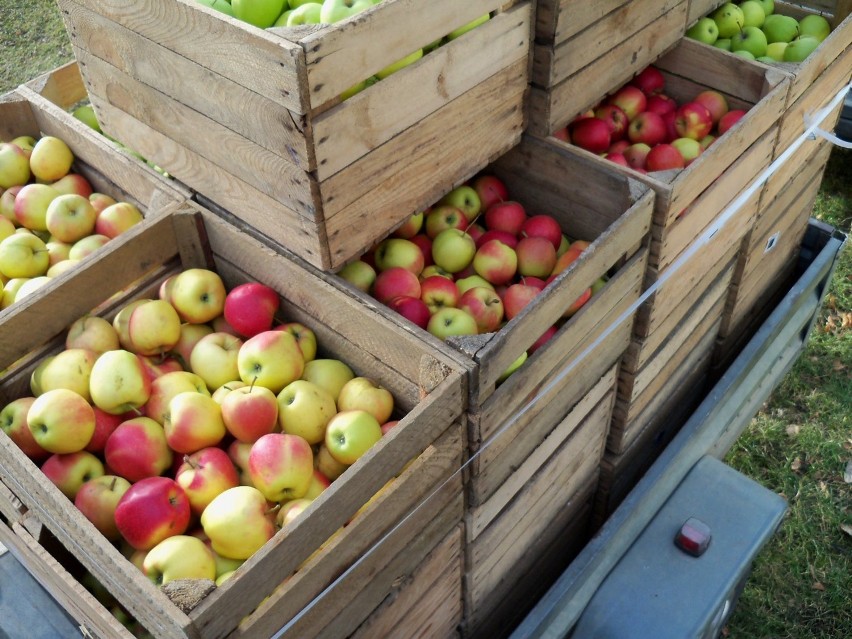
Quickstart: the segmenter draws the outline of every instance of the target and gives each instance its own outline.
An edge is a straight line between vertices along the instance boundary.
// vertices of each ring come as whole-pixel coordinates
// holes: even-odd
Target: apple
[[[172,347],[171,354],[179,360],[185,370],[190,369],[191,352],[201,338],[214,332],[212,327],[208,324],[197,324],[181,323],[180,336],[177,343]]]
[[[0,193],[0,216],[17,227],[18,225],[17,219],[14,212],[14,201],[17,194],[23,187],[22,185],[10,187]]]
[[[406,269],[401,267],[392,267],[379,273],[374,284],[372,294],[377,300],[386,305],[393,299],[400,296],[420,297],[421,291],[421,286],[417,275]]]
[[[81,485],[74,498],[75,507],[90,521],[101,534],[109,540],[115,542],[120,540],[121,535],[115,523],[115,510],[120,499],[132,484],[125,479],[116,475],[102,475],[90,479]]]
[[[466,268],[472,261],[476,251],[476,245],[474,239],[462,230],[450,228],[440,232],[433,240],[431,253],[434,263],[446,271],[455,274]],[[416,295],[410,296],[420,297],[419,291]]]
[[[588,242],[577,240],[571,243],[567,251],[559,257],[555,266],[551,274],[551,278],[554,278],[565,270],[574,262],[579,258],[588,246]]]
[[[213,552],[202,540],[190,535],[174,535],[161,541],[148,551],[143,561],[143,572],[155,585],[160,586],[176,580],[187,579],[205,579],[214,580],[216,576],[216,566]]]
[[[447,307],[439,310],[431,316],[426,330],[441,339],[446,339],[447,337],[461,335],[476,335],[479,331],[476,321],[470,314],[459,308]]]
[[[515,372],[525,363],[528,358],[528,352],[524,351],[516,359],[497,379],[498,384],[503,382],[511,376]]]
[[[718,124],[719,119],[729,110],[728,104],[726,98],[719,91],[708,89],[700,92],[693,98],[693,102],[696,102],[705,106],[711,114],[711,118],[714,125]]]
[[[294,520],[310,505],[313,500],[306,498],[302,498],[285,502],[281,507],[276,515],[276,522],[279,527],[283,528]]]
[[[41,470],[48,479],[67,497],[73,501],[79,489],[86,481],[104,475],[104,465],[98,457],[87,451],[81,450],[76,452],[64,454],[54,454],[47,458],[41,466]]]
[[[200,268],[190,268],[182,271],[176,275],[171,286],[168,300],[174,306],[182,321],[192,323],[206,323],[223,314],[225,300],[227,292],[220,276],[212,270]]]
[[[453,30],[447,36],[447,40],[453,40],[459,37],[465,33],[482,24],[490,19],[490,14],[484,14],[479,17]]]
[[[50,202],[45,213],[45,227],[51,233],[53,237],[62,242],[73,243],[93,232],[97,215],[88,198],[78,194],[66,194],[55,196]]]
[[[315,462],[316,472],[319,472],[331,481],[337,479],[348,467],[348,465],[340,462],[331,455],[324,443],[318,447]]]
[[[33,437],[40,447],[51,453],[66,454],[83,450],[90,440],[94,432],[95,426],[94,410],[85,399],[73,391],[61,387],[45,392],[37,397],[27,412],[27,424]]]
[[[108,413],[119,414],[139,408],[147,402],[151,391],[151,382],[145,374],[142,364],[136,354],[123,349],[104,352],[98,357],[92,368],[90,379],[90,392],[93,404]]]
[[[773,42],[768,44],[766,56],[777,62],[782,62],[784,59],[784,52],[788,44],[787,42]]]
[[[674,99],[669,96],[662,94],[656,94],[648,98],[646,110],[657,114],[663,117],[666,113],[676,111],[678,105]]]
[[[45,244],[49,257],[49,266],[46,275],[51,272],[51,268],[62,262],[69,261],[71,245],[66,243],[54,240],[50,240]],[[4,222],[9,223],[4,218],[0,223],[0,227],[2,227]],[[2,229],[0,229],[0,236],[3,236]]]
[[[248,384],[255,384],[266,387],[276,394],[291,382],[301,377],[305,364],[304,358],[297,342],[291,333],[284,331],[271,330],[260,333],[246,340],[239,350],[237,362],[240,380]]]
[[[801,62],[807,58],[821,43],[819,39],[811,36],[800,36],[791,41],[784,50],[784,62]]]
[[[738,5],[743,14],[743,28],[751,27],[760,28],[765,21],[766,15],[762,5],[756,0],[744,0]]]
[[[27,417],[30,408],[35,400],[35,397],[21,397],[10,402],[0,409],[0,428],[21,450],[25,455],[38,463],[51,454],[39,445],[28,426]]]
[[[607,150],[612,141],[612,129],[610,124],[606,120],[594,117],[592,118],[585,118],[571,125],[570,130],[570,136],[573,144],[593,153],[601,153]]]
[[[504,307],[502,299],[492,288],[480,287],[474,287],[467,290],[461,297],[458,304],[458,308],[462,309],[472,316],[476,322],[478,334],[482,334],[497,331],[504,317]]]
[[[146,356],[161,355],[171,350],[180,338],[181,326],[181,321],[173,306],[167,301],[156,299],[147,301],[134,307],[128,319],[127,330],[130,350],[140,355]]]
[[[257,282],[248,282],[236,286],[226,294],[223,311],[225,319],[242,337],[251,337],[272,327],[273,321],[280,304],[280,300],[276,291],[267,285]]]
[[[768,17],[774,13],[774,0],[755,0],[760,4],[764,11],[765,16]]]
[[[429,308],[422,299],[409,296],[399,296],[392,299],[387,305],[392,309],[407,319],[425,330],[431,315]]]
[[[592,296],[592,290],[590,286],[569,306],[563,314],[563,318],[569,318],[579,311]]]
[[[51,184],[52,188],[59,194],[75,194],[83,196],[91,203],[90,197],[93,192],[92,184],[82,175],[75,173],[69,173]]]
[[[456,282],[457,287],[461,295],[462,295],[468,290],[475,287],[482,287],[487,288],[493,291],[495,289],[494,285],[489,282],[484,278],[475,274],[466,277],[457,279]]]
[[[713,44],[714,47],[727,51],[731,51],[731,38],[718,38]]]
[[[273,537],[276,531],[274,522],[268,513],[269,509],[266,498],[259,490],[250,486],[239,486],[225,491],[215,498],[201,515],[201,524],[205,534],[209,537],[212,549],[223,557],[234,559],[247,559]]]
[[[718,135],[722,135],[726,132],[744,116],[746,115],[746,110],[735,109],[727,112],[720,120],[717,126]]]
[[[476,176],[471,185],[478,195],[480,202],[480,210],[485,210],[494,204],[508,200],[509,198],[508,190],[504,182],[494,175],[486,174]]]
[[[80,260],[90,255],[95,251],[104,246],[109,240],[108,236],[97,234],[93,234],[84,237],[74,243],[69,251],[69,260]]]
[[[369,8],[374,4],[371,0],[321,0],[322,10],[320,15],[319,22],[324,23],[334,23],[345,19]],[[303,6],[306,2],[299,2],[297,6],[293,7],[291,2],[291,8],[296,10],[299,6]]]
[[[143,478],[161,475],[172,466],[173,452],[169,446],[162,426],[150,417],[138,416],[121,422],[109,436],[104,447],[104,458],[111,472],[120,476],[133,483]]]
[[[90,452],[98,454],[103,454],[106,443],[109,437],[119,425],[127,419],[132,417],[132,415],[113,415],[105,412],[98,408],[94,408],[95,416],[95,429],[91,439],[84,449]]]
[[[11,278],[3,285],[2,298],[2,302],[0,302],[0,309],[4,309],[12,305],[14,302],[18,292],[31,278]],[[2,276],[2,270],[0,270],[0,276]]]
[[[731,49],[732,53],[737,53],[741,51],[747,51],[752,54],[755,58],[766,55],[768,43],[766,36],[762,30],[756,26],[744,26],[740,31],[731,37]]]
[[[47,231],[47,211],[51,202],[59,195],[53,187],[42,183],[31,183],[23,186],[18,192],[14,200],[14,208],[16,220],[18,225],[34,231]]]
[[[411,239],[420,232],[423,226],[425,215],[422,211],[409,216],[404,223],[399,226],[393,231],[392,236],[397,238],[406,239]]]
[[[621,108],[627,116],[629,121],[633,121],[638,114],[646,110],[647,102],[647,96],[639,87],[631,85],[626,85],[619,89],[612,95],[606,99],[606,103],[615,105]]]
[[[380,80],[385,78],[410,65],[422,58],[424,53],[422,48],[411,53],[394,63],[382,69],[375,74]],[[342,2],[346,0],[338,0]]]
[[[648,111],[643,111],[638,114],[630,121],[627,132],[627,136],[631,143],[644,143],[652,147],[664,141],[666,137],[666,128],[663,118],[659,114]]]
[[[341,464],[350,465],[354,463],[376,443],[382,438],[381,424],[372,413],[362,410],[354,409],[340,411],[331,419],[326,429],[324,444],[330,455]]]
[[[304,497],[311,482],[314,468],[313,453],[309,443],[300,436],[283,433],[272,433],[263,436],[252,444],[248,461],[249,473],[253,484],[269,501],[276,502]]]
[[[558,332],[558,326],[552,325],[531,345],[527,351],[529,355],[533,354],[540,348]]]
[[[89,199],[99,216],[103,210],[118,202],[112,197],[106,194],[98,192],[94,192],[89,195]]]
[[[220,405],[209,396],[193,391],[186,391],[176,394],[170,401],[163,428],[169,447],[174,451],[180,453],[193,453],[203,448],[219,444],[227,433]]]
[[[420,299],[426,304],[430,314],[445,306],[453,307],[457,305],[460,297],[460,293],[456,284],[453,280],[439,275],[434,275],[421,280],[421,292]]]
[[[699,140],[711,132],[713,125],[712,115],[708,109],[702,104],[692,101],[681,105],[676,112],[675,127],[679,137],[686,137]]]
[[[129,545],[138,550],[149,550],[166,538],[185,533],[189,523],[191,512],[188,498],[183,490],[173,479],[166,477],[146,477],[132,484],[120,499],[115,510],[115,519],[116,525],[123,538]]]
[[[624,156],[630,167],[634,169],[644,169],[647,156],[651,148],[648,144],[642,143],[637,143],[629,146],[623,153]]]
[[[453,228],[464,231],[469,224],[469,220],[464,211],[453,205],[447,204],[443,204],[431,209],[426,215],[424,223],[425,233],[429,238],[434,240],[440,232],[446,229]]]
[[[523,277],[531,276],[545,278],[550,275],[557,259],[556,250],[551,240],[546,238],[533,236],[521,238],[515,250],[517,257],[517,273]]]
[[[286,386],[277,396],[277,423],[283,433],[299,436],[310,444],[317,444],[323,441],[326,425],[331,418],[337,411],[335,399],[330,392],[315,383],[305,380],[295,380]]]
[[[516,251],[499,240],[490,240],[477,249],[473,259],[473,266],[476,273],[495,285],[505,284],[511,281],[517,272],[518,260]]]
[[[826,39],[831,31],[831,26],[829,22],[823,15],[815,14],[809,14],[799,19],[798,24],[799,38],[810,37],[814,37],[820,42]]]
[[[299,322],[285,322],[276,327],[274,330],[282,330],[291,334],[294,338],[305,362],[312,360],[316,357],[317,347],[317,339],[315,334],[312,329]]]
[[[200,516],[212,500],[227,489],[239,486],[239,478],[236,468],[225,450],[217,447],[206,447],[183,457],[183,462],[178,468],[175,474],[175,480],[183,489],[189,501],[192,512]]]
[[[652,66],[648,66],[638,73],[630,82],[630,84],[639,88],[645,95],[649,97],[658,93],[662,93],[665,88],[665,78],[660,70]]]
[[[169,404],[172,398],[182,392],[196,392],[210,396],[207,385],[203,378],[196,374],[189,371],[179,370],[168,372],[152,380],[149,398],[145,406],[145,414],[161,425],[164,423],[169,410]]]
[[[387,238],[379,243],[375,250],[375,265],[380,272],[396,267],[404,268],[418,276],[425,266],[425,258],[420,248],[410,240],[399,238]],[[431,217],[427,217],[427,226]]]
[[[768,43],[789,43],[799,35],[799,24],[797,20],[791,16],[780,14],[773,14],[767,16],[762,27]]]
[[[567,143],[571,143],[571,140],[569,126],[571,125],[566,125],[561,127],[554,130],[551,134],[551,136],[557,139]]]
[[[33,393],[37,395],[50,390],[60,388],[71,390],[84,398],[87,402],[91,401],[89,388],[91,371],[98,356],[94,351],[74,348],[61,351],[54,356],[44,361],[44,365],[39,367],[39,378],[38,383],[39,393]]]
[[[336,402],[338,411],[355,410],[362,410],[372,414],[380,424],[389,420],[394,409],[394,400],[391,392],[370,378],[361,376],[355,377],[344,384],[339,393]]]
[[[654,146],[649,152],[646,158],[646,170],[650,172],[684,168],[685,164],[685,160],[677,148],[670,144],[662,143]]]
[[[740,32],[744,25],[744,16],[742,10],[736,5],[731,2],[727,2],[718,7],[711,15],[712,19],[716,22],[718,33],[720,38],[733,38],[734,35]]]
[[[709,45],[713,45],[717,40],[719,36],[719,30],[716,21],[706,15],[700,19],[686,31],[686,36]]]
[[[558,221],[552,216],[544,214],[530,216],[523,224],[520,233],[521,237],[542,237],[548,239],[553,245],[555,250],[559,249],[562,239],[562,231]]]
[[[239,364],[239,353],[244,344],[244,340],[225,332],[212,332],[200,338],[191,351],[189,360],[191,371],[199,371],[195,373],[205,382],[207,390],[211,391],[229,382],[240,379]]]
[[[523,281],[512,284],[508,287],[503,296],[503,302],[506,318],[510,320],[519,314],[541,291],[538,287],[532,286]]]
[[[32,174],[38,181],[48,183],[57,181],[68,173],[74,160],[73,152],[64,141],[54,136],[42,136],[36,143],[32,150],[29,161]]]
[[[4,190],[16,186],[23,186],[29,181],[31,174],[28,155],[19,146],[6,142],[0,142],[0,189]]]
[[[272,26],[280,14],[284,11],[287,0],[231,0],[231,6],[234,17],[250,24],[256,27],[264,29]]]
[[[680,154],[684,162],[684,166],[689,166],[704,150],[700,142],[691,138],[677,138],[671,142],[671,146],[675,148]]]
[[[355,374],[348,364],[338,359],[316,359],[306,363],[301,378],[317,385],[324,389],[337,401],[340,391],[347,382],[355,377]]]
[[[671,141],[681,136],[679,136],[676,126],[677,114],[677,108],[673,111],[667,112],[662,116],[666,127],[666,141]]]
[[[469,223],[478,216],[482,209],[482,203],[479,195],[476,189],[470,185],[461,185],[453,189],[442,197],[439,201],[439,207],[443,205],[448,205],[454,207],[462,212]]]

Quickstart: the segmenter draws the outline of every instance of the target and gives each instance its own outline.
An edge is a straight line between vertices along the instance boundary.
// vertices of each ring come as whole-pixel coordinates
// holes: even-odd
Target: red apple
[[[631,81],[630,84],[637,87],[647,96],[653,96],[661,93],[665,87],[665,78],[661,72],[656,68],[652,66],[648,66],[637,74]]]
[[[523,224],[520,235],[523,237],[543,237],[549,240],[553,245],[556,250],[558,250],[562,239],[562,231],[558,221],[553,216],[544,214],[530,216]]]
[[[418,326],[425,330],[428,324],[431,314],[428,307],[425,302],[419,298],[408,296],[399,296],[392,299],[387,305],[401,315]]]
[[[684,158],[680,153],[677,148],[669,144],[662,143],[655,146],[649,151],[646,160],[646,168],[649,172],[683,168],[685,164]]]
[[[471,185],[477,193],[480,199],[481,205],[481,209],[485,210],[492,205],[509,199],[508,189],[503,181],[493,175],[484,174],[479,176],[474,179]]]
[[[545,278],[550,275],[557,259],[556,249],[550,239],[542,237],[524,237],[519,241],[515,250],[517,257],[517,272],[522,276],[531,276]]]
[[[471,315],[475,319],[479,334],[497,331],[504,317],[504,306],[500,297],[494,290],[483,287],[474,287],[467,290],[459,300],[458,307]]]
[[[448,306],[453,307],[457,306],[460,297],[460,293],[456,284],[453,280],[438,275],[434,275],[421,280],[421,293],[420,298],[427,305],[430,315],[439,309]]]
[[[222,419],[229,433],[238,440],[252,443],[264,435],[273,432],[278,424],[278,405],[276,396],[270,389],[255,385],[238,387],[225,395],[221,402]]]
[[[501,230],[511,234],[516,237],[520,234],[522,228],[527,219],[527,215],[523,205],[514,201],[505,201],[493,205],[486,209],[484,216],[484,223],[487,230]]]
[[[276,291],[267,285],[256,282],[249,282],[237,286],[227,293],[224,304],[224,318],[242,337],[250,337],[271,328],[275,314],[279,308],[280,300]]]
[[[496,239],[500,241],[514,249],[517,245],[518,241],[518,237],[509,232],[495,229],[487,231],[480,236],[476,241],[476,248],[478,248],[488,241]]]
[[[663,94],[658,94],[649,97],[646,110],[657,114],[663,116],[667,113],[677,111],[677,102],[672,98]]]
[[[91,439],[85,448],[86,451],[97,453],[102,453],[109,437],[119,425],[127,419],[131,419],[133,415],[128,413],[117,415],[109,414],[95,406],[95,430]]]
[[[112,473],[119,475],[131,482],[136,482],[144,478],[160,475],[172,466],[173,454],[167,443],[163,427],[151,418],[145,417],[136,417],[120,423],[107,440],[104,449],[104,458]]]
[[[630,167],[634,169],[644,169],[647,155],[651,148],[648,144],[642,143],[636,143],[627,148],[623,153],[624,156]]]
[[[623,153],[609,152],[604,157],[605,159],[622,166],[628,167],[630,166],[628,162]]]
[[[527,284],[522,281],[509,286],[503,296],[503,302],[506,318],[510,320],[519,314],[533,299],[537,295],[541,292],[539,288]]]
[[[629,124],[627,135],[629,140],[633,143],[644,143],[652,147],[664,141],[666,137],[666,128],[664,120],[659,114],[648,111],[643,111],[636,116]]]
[[[592,290],[590,286],[579,296],[577,300],[569,306],[563,314],[563,318],[569,318],[575,314],[592,296]]]
[[[573,143],[577,146],[593,153],[601,153],[607,150],[612,141],[611,129],[609,124],[600,118],[592,118],[585,118],[577,122],[571,126],[571,138]]]
[[[115,510],[120,499],[132,484],[124,478],[114,475],[104,475],[86,481],[77,492],[74,501],[76,507],[109,541],[118,541],[122,537],[115,523]]]
[[[714,125],[718,123],[722,116],[729,111],[727,100],[720,92],[708,89],[700,92],[693,99],[693,101],[702,104],[707,108],[711,115],[712,121]]]
[[[571,143],[571,139],[568,124],[553,131],[551,134],[554,138],[558,139],[567,143]]]
[[[384,304],[388,304],[393,298],[401,296],[406,296],[419,298],[421,291],[420,281],[416,275],[410,271],[401,267],[394,267],[378,274],[373,286],[373,296],[378,300]]]
[[[624,111],[630,121],[632,121],[640,113],[646,110],[647,102],[647,98],[644,92],[640,88],[630,85],[626,85],[617,91],[605,101],[606,103],[618,106]]]
[[[477,249],[473,262],[476,273],[494,285],[506,284],[511,281],[517,271],[517,255],[514,249],[498,240],[490,240]]]
[[[189,501],[183,489],[172,479],[165,477],[147,477],[131,485],[118,502],[115,512],[115,521],[118,529],[124,539],[136,550],[148,550],[164,539],[185,532],[189,523],[191,512]]]
[[[610,126],[610,141],[616,141],[622,139],[626,134],[629,123],[627,116],[621,108],[613,104],[605,104],[598,107],[595,111],[595,116],[599,119],[603,120]]]
[[[721,117],[717,127],[718,135],[722,135],[744,116],[746,115],[746,111],[737,109],[735,110],[731,110]]]
[[[182,487],[189,501],[192,512],[199,516],[214,498],[229,488],[239,486],[239,477],[235,467],[225,450],[217,447],[209,447],[200,450],[190,455],[185,455],[182,462],[175,475],[175,482]]]
[[[432,247],[433,243],[432,239],[424,233],[420,233],[409,239],[410,241],[418,246],[423,256],[424,269],[434,264],[434,260],[432,256]],[[466,229],[469,233],[470,228]]]
[[[695,102],[689,102],[680,106],[676,113],[675,124],[675,128],[679,137],[687,137],[698,140],[709,134],[713,127],[713,122],[711,113],[705,105]]]
[[[548,328],[529,348],[528,351],[529,355],[531,355],[540,348],[550,339],[555,335],[558,330],[558,326],[554,325]]]

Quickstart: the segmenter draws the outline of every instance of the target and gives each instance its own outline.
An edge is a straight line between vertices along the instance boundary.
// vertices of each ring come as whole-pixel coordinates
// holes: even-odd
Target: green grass
[[[852,250],[847,249],[840,260],[828,297],[806,351],[731,450],[727,462],[789,500],[790,512],[782,527],[755,562],[754,571],[725,634],[736,639],[839,639],[852,636],[852,515],[852,486],[844,481],[844,469],[852,458]],[[0,94],[72,58],[71,48],[54,0],[4,0],[0,16]],[[852,151],[834,150],[815,209],[816,216],[848,233],[852,227]]]

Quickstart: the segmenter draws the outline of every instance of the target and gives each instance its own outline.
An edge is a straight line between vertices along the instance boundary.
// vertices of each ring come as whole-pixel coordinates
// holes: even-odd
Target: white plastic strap
[[[804,132],[744,190],[726,208],[690,246],[663,273],[656,282],[652,285],[575,358],[537,392],[531,400],[515,413],[475,452],[449,477],[436,489],[406,515],[338,577],[301,610],[270,639],[278,639],[287,632],[309,611],[313,608],[344,578],[381,546],[383,542],[435,496],[493,443],[521,417],[534,408],[539,401],[570,372],[609,337],[621,324],[631,318],[641,305],[661,288],[689,259],[710,242],[713,238],[750,198],[797,150],[806,140],[814,140],[817,131],[821,131],[818,126],[838,104],[852,87],[852,83],[845,87],[822,109],[811,119]],[[839,146],[848,146],[845,142]]]

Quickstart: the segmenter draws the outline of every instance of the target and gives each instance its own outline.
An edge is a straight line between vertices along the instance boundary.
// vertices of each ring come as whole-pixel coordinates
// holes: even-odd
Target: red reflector
[[[681,527],[674,539],[675,544],[686,553],[697,557],[703,554],[709,545],[711,538],[711,532],[709,526],[696,518],[689,518]]]

